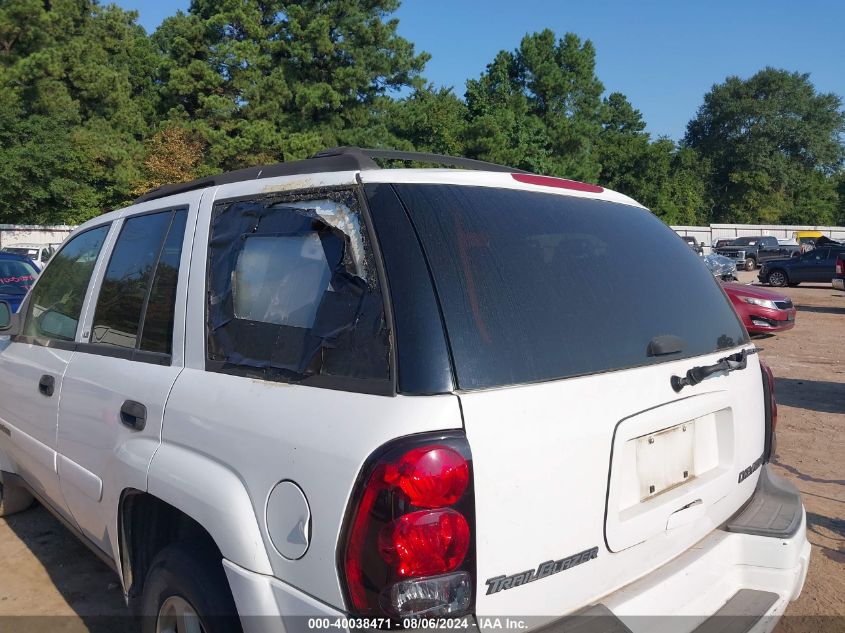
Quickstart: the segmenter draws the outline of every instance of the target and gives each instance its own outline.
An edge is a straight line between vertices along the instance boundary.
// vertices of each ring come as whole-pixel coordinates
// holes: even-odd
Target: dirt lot
[[[836,293],[829,286],[817,285],[786,290],[800,310],[795,328],[789,332],[755,341],[776,375],[779,407],[777,470],[795,482],[803,494],[807,512],[808,536],[813,545],[812,561],[803,594],[787,611],[793,616],[812,616],[811,620],[798,617],[784,619],[779,630],[785,633],[823,629],[831,631],[845,629],[845,293]],[[120,616],[126,612],[116,577],[41,507],[5,520],[0,519],[0,630],[118,631],[132,629],[128,620]],[[62,617],[14,619],[14,628],[2,616],[66,616]],[[743,281],[750,282],[755,275],[743,272]]]

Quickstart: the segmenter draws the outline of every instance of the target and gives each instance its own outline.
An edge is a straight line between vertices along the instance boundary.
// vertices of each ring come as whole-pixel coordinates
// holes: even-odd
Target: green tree
[[[544,122],[553,173],[582,180],[594,181],[599,177],[600,167],[594,145],[601,128],[602,101],[601,97],[604,87],[595,74],[595,48],[590,40],[581,41],[577,35],[567,32],[562,39],[556,41],[553,31],[547,30],[522,38],[517,57],[521,85],[527,90],[532,111]]]
[[[415,53],[413,45],[396,34],[397,20],[385,18],[399,7],[398,0],[299,0],[295,1],[223,0],[193,0],[187,14],[181,12],[165,21],[153,37],[164,56],[161,71],[163,106],[168,123],[191,126],[208,144],[206,159],[210,167],[229,169],[262,162],[301,158],[327,146],[347,144],[380,145],[390,138],[382,114],[391,105],[386,95],[403,87],[422,87],[420,73],[429,56]]]
[[[466,149],[468,156],[531,171],[551,173],[550,150],[545,126],[541,118],[532,111],[530,101],[522,85],[522,79],[516,55],[502,50],[478,80],[467,80],[466,98],[468,117],[466,137]]]
[[[465,151],[464,147],[466,131],[467,107],[449,88],[436,89],[431,85],[416,90],[406,98],[395,103],[383,114],[388,121],[389,132],[397,138],[394,144],[397,148],[461,156]]]
[[[616,92],[604,99],[601,114],[601,129],[597,136],[595,150],[601,166],[597,181],[603,185],[640,199],[642,195],[643,168],[647,166],[650,140],[645,130],[646,126],[639,111],[634,108],[623,94]]]
[[[835,174],[841,169],[844,154],[840,136],[845,130],[845,117],[840,96],[817,93],[808,75],[767,68],[746,80],[731,76],[722,84],[715,85],[706,95],[697,115],[688,125],[684,144],[694,149],[713,167],[707,193],[713,200],[714,221],[824,223],[832,220],[837,201]]]
[[[157,108],[154,75],[156,53],[143,30],[135,22],[136,14],[87,0],[60,0],[53,2],[33,2],[29,0],[8,0],[0,11],[0,164],[4,165],[0,190],[0,216],[25,222],[79,222],[125,202],[132,182],[137,179],[143,139],[148,133]]]
[[[601,167],[596,160],[594,144],[601,128],[602,85],[595,75],[595,49],[589,40],[583,42],[574,34],[568,33],[558,41],[551,30],[524,36],[516,52],[501,51],[478,80],[468,80],[466,95],[469,119],[467,129],[467,152],[474,157],[507,164],[524,169],[585,180],[597,180]]]

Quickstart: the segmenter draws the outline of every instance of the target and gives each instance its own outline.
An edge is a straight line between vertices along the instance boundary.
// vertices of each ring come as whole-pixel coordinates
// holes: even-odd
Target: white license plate
[[[636,445],[638,478],[640,485],[640,500],[643,501],[686,482],[694,477],[694,422],[690,421],[636,439]]]

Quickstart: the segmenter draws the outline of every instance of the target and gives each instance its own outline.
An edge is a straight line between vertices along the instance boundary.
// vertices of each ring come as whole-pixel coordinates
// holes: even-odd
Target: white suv
[[[54,256],[15,316],[0,303],[0,325],[10,337],[0,352],[0,469],[3,473],[3,513],[23,509],[35,496],[118,572],[129,606],[149,630],[182,630],[196,613],[205,631],[433,626],[430,617],[446,617],[439,626],[503,627],[500,617],[517,618],[511,629],[597,614],[608,630],[710,630],[714,616],[745,616],[733,630],[769,630],[803,585],[810,554],[801,499],[795,488],[769,470],[776,418],[771,380],[720,287],[695,253],[647,210],[623,195],[590,185],[462,159],[341,147],[307,160],[239,171],[152,191],[125,209],[95,218],[78,229]],[[373,158],[436,162],[469,169],[380,169]]]

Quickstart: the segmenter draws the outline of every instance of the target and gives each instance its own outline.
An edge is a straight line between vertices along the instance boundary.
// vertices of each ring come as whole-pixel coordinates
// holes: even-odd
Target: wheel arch
[[[182,540],[205,541],[215,554],[256,573],[272,575],[272,570],[254,511],[247,492],[240,479],[229,469],[208,457],[181,446],[162,445],[154,456],[149,470],[147,491],[128,488],[121,493],[118,515],[120,560],[124,588],[131,602],[140,595],[148,566],[158,551],[169,544]]]

